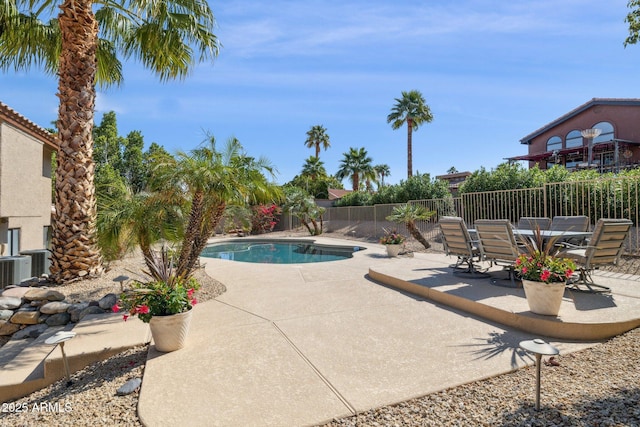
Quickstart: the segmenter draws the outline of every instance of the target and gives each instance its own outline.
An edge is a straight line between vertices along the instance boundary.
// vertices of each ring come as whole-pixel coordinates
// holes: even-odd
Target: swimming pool
[[[224,242],[213,244],[206,247],[201,254],[202,257],[216,258],[236,261],[256,263],[287,264],[325,262],[347,259],[352,257],[354,252],[366,249],[359,246],[343,246],[318,244],[311,241],[292,240],[284,241],[264,240]]]

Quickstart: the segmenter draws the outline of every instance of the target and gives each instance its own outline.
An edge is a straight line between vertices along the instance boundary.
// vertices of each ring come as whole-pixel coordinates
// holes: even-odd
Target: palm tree
[[[394,222],[404,224],[411,235],[423,245],[428,250],[431,246],[429,243],[424,237],[416,225],[416,221],[430,219],[435,213],[435,211],[429,211],[423,206],[415,204],[404,204],[394,208],[391,215],[387,216],[386,219]]]
[[[390,169],[389,165],[385,164],[380,164],[373,167],[376,174],[380,179],[380,186],[384,186],[385,184],[384,180],[386,176],[387,177],[390,176]]]
[[[284,210],[289,212],[300,220],[301,224],[306,228],[311,235],[320,235],[323,231],[323,220],[322,216],[326,209],[318,206],[315,202],[313,197],[298,187],[288,187],[286,190],[286,198]]]
[[[162,193],[165,200],[183,200],[179,204],[185,206],[185,223],[179,258],[177,262],[176,275],[185,279],[190,276],[202,251],[223,217],[227,206],[231,204],[253,204],[279,201],[282,197],[281,190],[264,176],[266,172],[272,179],[276,171],[266,158],[256,159],[247,155],[239,141],[234,138],[229,139],[221,152],[217,151],[215,137],[209,136],[206,144],[189,153],[179,152],[175,160],[159,167],[161,175],[155,182],[163,182],[163,188],[158,190]]]
[[[7,0],[0,3],[0,65],[2,69],[28,70],[32,65],[42,65],[46,73],[58,75],[58,96],[60,101],[57,125],[60,148],[58,152],[55,185],[55,211],[52,217],[52,232],[51,279],[60,283],[101,274],[103,270],[101,254],[96,242],[96,199],[95,195],[92,128],[94,120],[95,84],[119,84],[122,80],[122,66],[115,53],[119,51],[124,58],[135,57],[159,76],[161,81],[185,77],[196,62],[215,58],[219,49],[218,40],[212,32],[215,22],[213,14],[205,0],[186,0],[178,2],[167,0],[149,2],[142,0]],[[59,12],[57,18],[44,22],[41,17],[47,19]]]
[[[343,153],[343,158],[341,161],[340,168],[336,174],[337,179],[341,180],[348,176],[352,183],[353,192],[360,189],[360,179],[370,175],[373,169],[371,162],[373,160],[367,155],[367,151],[363,148],[358,149],[351,147],[348,153]]]
[[[398,129],[407,123],[407,179],[413,175],[412,170],[412,134],[413,130],[417,130],[422,123],[429,123],[433,120],[433,116],[421,93],[417,90],[413,90],[408,92],[402,91],[402,98],[395,98],[396,103],[387,118],[387,122],[392,124],[394,130]]]
[[[326,176],[326,170],[324,167],[324,163],[317,157],[311,156],[307,159],[306,159],[301,172],[302,175],[310,178],[313,180],[320,176]]]
[[[325,151],[330,147],[330,139],[326,129],[321,125],[316,125],[311,127],[309,131],[307,131],[307,138],[305,142],[306,147],[310,148],[315,147],[315,157],[319,159],[320,149],[321,144]]]

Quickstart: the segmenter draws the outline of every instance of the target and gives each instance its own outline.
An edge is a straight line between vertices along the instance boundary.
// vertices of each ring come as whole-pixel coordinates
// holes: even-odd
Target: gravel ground
[[[640,328],[589,349],[558,357],[551,363],[545,358],[546,365],[542,367],[542,386],[541,411],[535,411],[535,367],[527,367],[508,374],[471,383],[394,405],[375,409],[350,417],[334,420],[326,426],[640,426]],[[140,426],[136,411],[138,392],[125,396],[116,396],[116,390],[131,378],[142,378],[146,361],[147,345],[131,349],[100,363],[96,363],[73,375],[70,388],[61,381],[22,399],[4,405],[0,414],[0,426],[75,426],[80,425],[103,426],[119,425]],[[82,300],[98,298],[108,292],[119,292],[119,286],[111,280],[122,273],[134,278],[144,264],[138,254],[111,264],[109,271],[101,278],[66,285],[58,289],[71,299]],[[203,285],[197,296],[200,302],[224,293],[225,287],[199,270],[197,274]],[[622,272],[639,274],[638,259],[629,257]],[[442,250],[436,243],[432,249],[426,250],[410,240],[407,244],[407,250],[433,252]],[[307,234],[286,232],[277,234],[286,236]],[[328,237],[345,237],[331,232]]]

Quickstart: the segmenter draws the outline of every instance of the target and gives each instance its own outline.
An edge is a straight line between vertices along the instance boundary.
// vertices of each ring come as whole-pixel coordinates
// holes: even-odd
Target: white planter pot
[[[389,244],[384,246],[386,246],[387,253],[389,257],[397,257],[400,252],[402,248],[402,244]]]
[[[149,323],[154,343],[157,350],[163,352],[169,352],[177,350],[183,347],[189,330],[193,309],[189,311],[172,315],[164,316],[153,316]]]
[[[527,301],[531,312],[538,314],[556,316],[558,315],[565,289],[565,283],[560,282],[556,283],[546,283],[526,280],[522,280],[523,285]]]

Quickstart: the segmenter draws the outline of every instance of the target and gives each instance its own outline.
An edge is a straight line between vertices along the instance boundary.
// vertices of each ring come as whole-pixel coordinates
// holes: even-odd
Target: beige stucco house
[[[14,256],[25,250],[42,249],[48,247],[50,231],[52,202],[52,172],[51,163],[52,155],[58,148],[57,140],[54,136],[7,106],[0,102],[0,250],[3,256]]]

